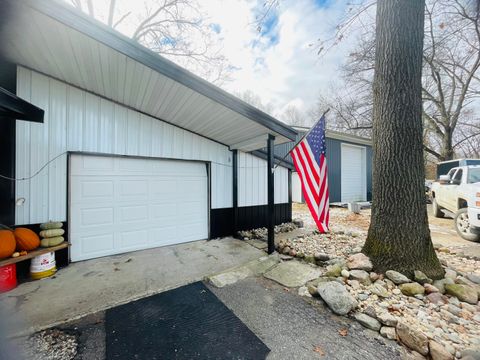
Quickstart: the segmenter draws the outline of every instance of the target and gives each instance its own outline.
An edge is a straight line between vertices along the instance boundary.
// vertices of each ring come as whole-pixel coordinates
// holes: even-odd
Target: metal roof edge
[[[21,3],[105,45],[156,71],[230,109],[267,128],[291,140],[295,140],[297,132],[292,128],[260,110],[230,94],[217,86],[212,84],[154,52],[96,20],[66,4],[55,0],[22,0]]]
[[[372,143],[372,140],[368,138],[342,132],[333,130],[328,130],[327,128],[326,133],[326,137],[329,138],[341,140],[359,144],[370,145],[371,147]],[[293,126],[294,129],[300,132],[306,132],[311,129],[306,127]]]

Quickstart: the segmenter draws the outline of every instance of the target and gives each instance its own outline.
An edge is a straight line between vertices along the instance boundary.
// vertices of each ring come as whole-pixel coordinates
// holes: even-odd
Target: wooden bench
[[[11,257],[6,259],[0,260],[0,267],[16,263],[36,257],[36,256],[51,252],[53,252],[66,248],[71,245],[66,241],[64,241],[64,242],[58,245],[52,247],[44,248],[41,247],[35,250],[28,252],[27,255],[15,257],[15,258]]]

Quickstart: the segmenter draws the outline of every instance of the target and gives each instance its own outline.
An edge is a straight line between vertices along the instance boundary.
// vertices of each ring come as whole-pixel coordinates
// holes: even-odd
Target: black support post
[[[232,186],[233,188],[233,196],[232,200],[233,212],[233,234],[235,237],[238,230],[238,150],[233,150],[232,155],[233,182]]]
[[[274,201],[274,142],[275,138],[273,135],[269,134],[267,142],[267,180],[268,202],[268,217],[267,221],[268,225],[268,254],[275,252],[274,237],[275,216]]]

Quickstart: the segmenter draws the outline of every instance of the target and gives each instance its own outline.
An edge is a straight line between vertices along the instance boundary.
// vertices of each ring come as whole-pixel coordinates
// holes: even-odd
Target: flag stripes
[[[319,121],[296,147],[290,152],[296,169],[299,176],[305,200],[320,232],[327,232],[329,220],[329,202],[328,175],[326,159],[325,132],[325,121],[323,116]]]

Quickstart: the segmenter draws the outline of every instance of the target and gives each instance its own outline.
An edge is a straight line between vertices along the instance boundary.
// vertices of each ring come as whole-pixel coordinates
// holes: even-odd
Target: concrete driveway
[[[263,256],[264,252],[251,246],[245,242],[228,237],[216,240],[201,241],[135,252],[74,263],[58,271],[54,277],[22,284],[10,292],[0,295],[0,315],[4,332],[7,328],[9,335],[27,334],[43,329],[124,303],[202,279],[207,276],[217,273]]]

